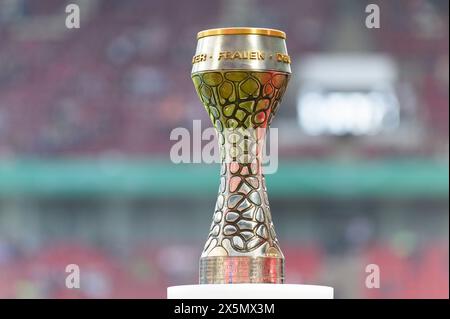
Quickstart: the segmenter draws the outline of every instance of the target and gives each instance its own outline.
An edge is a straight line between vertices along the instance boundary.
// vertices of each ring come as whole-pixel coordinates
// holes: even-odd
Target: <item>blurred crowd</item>
[[[225,1],[197,0],[193,1],[93,0],[78,2],[91,7],[87,16],[82,15],[80,29],[65,29],[62,19],[55,25],[52,18],[64,12],[64,2],[56,0],[33,1],[29,0],[0,1],[0,161],[33,158],[45,159],[107,156],[166,158],[172,143],[169,138],[170,130],[179,126],[190,128],[194,119],[209,120],[198,99],[190,79],[191,59],[195,49],[197,31],[209,28],[239,25],[279,28],[287,33],[289,54],[296,62],[309,53],[365,51],[390,55],[400,66],[399,88],[401,105],[416,106],[402,111],[414,113],[403,118],[411,120],[420,137],[419,146],[413,149],[389,147],[381,152],[376,144],[369,155],[381,159],[398,156],[448,159],[449,48],[448,0],[383,0],[373,1],[331,0],[273,1],[269,0]],[[164,297],[167,285],[196,283],[198,250],[203,243],[178,244],[130,246],[120,250],[79,240],[38,243],[25,232],[33,213],[36,219],[48,213],[45,204],[33,205],[40,200],[32,196],[21,198],[9,197],[0,191],[0,220],[23,230],[11,238],[0,232],[0,298],[31,297],[41,298],[102,297]],[[410,250],[381,240],[371,242],[362,250],[347,253],[338,263],[319,240],[310,246],[295,242],[282,245],[286,256],[288,282],[336,285],[340,297],[448,297],[448,242],[419,238]],[[292,141],[280,146],[280,157],[303,158],[318,156],[333,161],[333,152],[338,143],[325,144],[326,151],[314,151],[296,144],[299,134],[290,134]],[[394,207],[390,216],[378,216],[382,199],[376,198],[361,208],[361,214],[371,215],[371,222],[384,219],[384,224],[393,233],[404,219],[391,224],[396,208],[393,199],[386,199],[386,208]],[[442,219],[442,210],[448,209],[448,197],[432,203],[418,199],[421,214],[411,215],[419,226],[428,214]],[[62,270],[69,260],[76,260],[82,269],[81,290],[65,289]],[[364,265],[375,262],[383,268],[384,283],[380,289],[369,290],[364,285]],[[72,211],[62,202],[58,213],[63,223],[77,218],[91,221],[91,213],[106,217],[84,206],[81,200]],[[381,9],[381,28],[368,31],[364,28],[365,4],[377,2]],[[147,219],[167,218],[168,203],[150,203],[143,210],[148,214]],[[276,122],[289,121],[296,109],[293,100],[287,97]],[[296,197],[285,200],[292,214],[300,210]],[[177,214],[188,214],[198,206],[187,207],[182,200]],[[347,155],[364,143],[355,143],[340,150]],[[352,235],[364,237],[364,227],[356,227]],[[406,134],[402,142],[407,144],[414,138]],[[35,233],[45,238],[45,230],[39,229]],[[354,19],[361,30],[354,32]],[[297,88],[293,87],[288,90],[295,96]],[[202,207],[202,211],[210,211],[213,207]],[[58,203],[59,198],[44,199]],[[399,207],[409,199],[400,199]],[[10,227],[0,224],[0,231]],[[308,218],[325,218],[311,214]]]
[[[179,245],[134,247],[125,254],[120,255],[101,248],[95,248],[77,243],[60,243],[47,247],[47,249],[26,254],[20,258],[17,252],[6,251],[0,241],[0,298],[166,298],[165,291],[168,286],[175,285],[196,283],[198,279],[197,267],[198,245],[183,244]],[[362,298],[440,298],[448,296],[448,246],[434,242],[408,253],[393,246],[380,244],[374,245],[363,252],[347,257],[347,263],[341,269],[329,266],[332,261],[320,247],[297,244],[283,245],[284,253],[287,259],[286,270],[287,283],[296,283],[334,285],[339,284],[336,297],[355,296]],[[68,260],[76,260],[80,270],[80,289],[69,289],[65,286],[66,278],[69,274],[61,271],[66,268]],[[368,289],[365,285],[369,271],[364,271],[366,265],[370,265],[374,261],[381,268],[383,277],[379,289]],[[346,279],[344,283],[334,281],[341,273]],[[353,272],[353,276],[348,276],[348,272]]]
[[[206,119],[206,115],[199,103],[190,80],[190,61],[196,45],[196,33],[201,29],[245,22],[249,25],[276,27],[286,30],[290,55],[295,59],[311,52],[326,52],[335,49],[335,29],[342,25],[341,16],[348,12],[364,19],[364,1],[288,1],[281,5],[272,1],[211,1],[199,0],[192,2],[170,0],[164,1],[93,1],[99,5],[93,14],[82,20],[80,29],[62,31],[46,21],[45,17],[60,13],[63,9],[62,3],[55,1],[16,1],[21,4],[18,17],[0,20],[0,157],[78,154],[121,153],[131,155],[151,155],[166,153],[171,143],[168,137],[170,130],[177,126],[190,127],[193,119]],[[411,1],[380,1],[382,28],[365,33],[364,43],[368,43],[368,51],[388,53],[400,63],[402,74],[399,86],[406,82],[411,85],[411,98],[417,95],[420,121],[425,126],[428,145],[446,138],[448,130],[448,43],[448,2],[415,0]],[[40,32],[35,31],[35,24],[26,22],[39,18]],[[349,29],[347,43],[360,41],[353,38]],[[284,111],[295,109],[295,105],[286,105]],[[281,122],[284,110],[280,111]]]

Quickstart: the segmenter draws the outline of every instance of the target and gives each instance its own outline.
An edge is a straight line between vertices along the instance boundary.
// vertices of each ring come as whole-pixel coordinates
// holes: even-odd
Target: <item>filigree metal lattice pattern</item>
[[[265,180],[261,170],[262,151],[266,129],[270,124],[276,112],[288,82],[289,74],[273,71],[246,71],[235,70],[196,73],[192,76],[197,92],[207,111],[217,131],[222,162],[219,192],[212,223],[207,241],[201,257],[247,256],[256,257],[283,257],[279,247],[272,221],[266,189]]]

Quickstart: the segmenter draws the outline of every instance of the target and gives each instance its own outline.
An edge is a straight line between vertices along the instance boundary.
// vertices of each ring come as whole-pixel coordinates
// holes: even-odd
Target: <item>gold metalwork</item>
[[[286,40],[286,34],[282,31],[274,29],[260,28],[238,27],[233,27],[229,28],[219,28],[206,30],[202,31],[197,34],[197,39],[210,36],[225,35],[261,35],[281,38]]]
[[[284,42],[281,38],[258,39],[249,41],[248,34],[241,37],[226,40],[215,38],[210,33],[210,38],[198,40],[206,42],[199,43],[196,54],[199,58],[194,58],[192,77],[197,93],[205,108],[217,132],[222,163],[221,168],[219,191],[212,222],[207,240],[200,259],[200,284],[223,283],[282,283],[284,279],[284,258],[275,231],[269,205],[265,180],[262,170],[262,153],[266,132],[279,106],[290,78],[290,68],[287,58]],[[252,44],[257,47],[248,49],[247,52],[280,52],[273,59],[253,60],[248,64],[243,64],[239,58],[229,60],[223,59],[210,64],[209,54],[202,52],[242,52],[241,43],[248,47]],[[248,53],[247,57],[259,55]]]

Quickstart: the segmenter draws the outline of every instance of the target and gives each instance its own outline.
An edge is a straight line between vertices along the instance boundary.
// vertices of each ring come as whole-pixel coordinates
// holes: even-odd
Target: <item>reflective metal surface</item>
[[[253,34],[246,35],[227,35],[207,36],[198,40],[196,52],[193,61],[192,73],[210,70],[233,70],[237,69],[244,70],[270,70],[291,73],[290,63],[290,59],[287,53],[286,45],[284,39],[277,37]],[[194,61],[196,57],[198,61]]]
[[[258,35],[263,35],[282,38],[282,39],[286,39],[286,34],[282,31],[274,29],[258,28],[235,27],[233,28],[220,28],[212,29],[201,31],[197,34],[197,39],[209,36],[226,35],[247,35],[251,34]]]
[[[278,108],[288,83],[290,72],[290,59],[287,53],[284,39],[274,36],[254,34],[212,35],[198,39],[197,51],[193,59],[192,78],[197,92],[217,131],[222,162],[219,193],[208,238],[200,259],[200,283],[282,283],[284,279],[284,257],[279,246],[272,219],[262,167],[262,148],[264,144],[266,130],[269,126]]]

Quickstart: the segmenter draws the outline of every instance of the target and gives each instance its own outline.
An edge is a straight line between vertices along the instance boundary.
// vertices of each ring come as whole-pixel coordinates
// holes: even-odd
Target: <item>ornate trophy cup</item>
[[[315,298],[329,298],[332,294],[332,288],[326,287],[299,285],[281,285],[284,281],[284,257],[279,245],[272,220],[262,168],[262,155],[266,132],[278,108],[291,75],[290,61],[285,42],[285,33],[279,30],[255,28],[226,28],[208,30],[199,32],[196,52],[192,60],[192,79],[196,90],[217,132],[221,159],[220,186],[212,223],[207,240],[200,258],[199,285],[168,287],[168,298]]]
[[[287,85],[291,71],[289,57],[286,49],[284,32],[268,29],[242,28],[230,28],[203,31],[198,34],[198,41],[196,54],[193,59],[192,78],[198,94],[216,129],[218,135],[222,164],[219,193],[211,227],[200,261],[200,284],[225,283],[282,283],[284,279],[284,257],[279,246],[272,221],[261,164],[265,134],[276,112]]]

